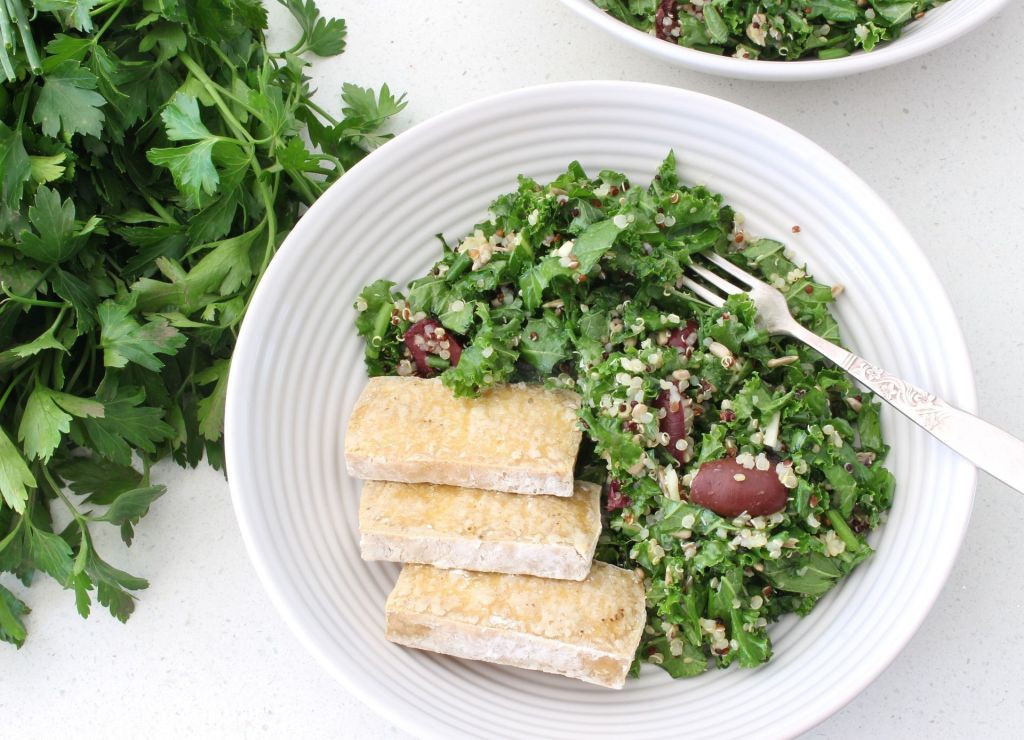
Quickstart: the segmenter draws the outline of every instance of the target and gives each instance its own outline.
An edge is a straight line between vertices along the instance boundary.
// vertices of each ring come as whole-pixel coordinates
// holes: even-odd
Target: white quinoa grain
[[[797,362],[800,358],[796,355],[789,355],[770,359],[766,363],[766,367],[773,368],[788,365]]]
[[[708,351],[713,355],[721,359],[732,358],[733,354],[729,348],[719,342],[713,341],[708,345]]]

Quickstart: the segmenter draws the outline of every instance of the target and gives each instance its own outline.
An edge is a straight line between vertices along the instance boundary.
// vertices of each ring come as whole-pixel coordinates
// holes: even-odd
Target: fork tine
[[[764,282],[750,273],[737,266],[725,258],[713,252],[702,252],[701,255],[726,272],[751,286],[766,285]]]
[[[688,267],[703,279],[712,284],[727,294],[735,294],[744,292],[742,288],[735,286],[708,269],[692,262]]]
[[[724,301],[722,297],[709,290],[703,285],[684,275],[679,281],[703,300],[716,307],[720,307],[724,305]]]

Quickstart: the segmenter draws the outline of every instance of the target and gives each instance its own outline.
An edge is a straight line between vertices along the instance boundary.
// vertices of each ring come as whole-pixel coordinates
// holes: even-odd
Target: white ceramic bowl
[[[382,276],[401,282],[422,274],[439,254],[435,233],[457,238],[483,217],[491,198],[513,188],[520,172],[546,181],[576,158],[592,173],[606,167],[626,172],[634,183],[647,182],[670,147],[676,149],[686,181],[709,184],[745,214],[751,232],[784,239],[819,278],[847,285],[838,311],[847,342],[871,359],[970,411],[976,405],[971,371],[954,313],[934,273],[897,217],[858,177],[815,144],[768,118],[721,100],[673,88],[633,83],[596,82],[562,84],[520,90],[466,105],[407,131],[355,167],[311,208],[284,244],[257,291],[239,338],[228,389],[226,442],[229,477],[239,524],[256,569],[278,608],[307,648],[351,691],[407,731],[434,737],[628,737],[791,735],[814,725],[848,701],[883,669],[911,637],[941,589],[965,531],[973,498],[974,468],[892,412],[883,417],[898,491],[890,521],[871,539],[878,551],[805,619],[788,618],[771,629],[777,656],[762,669],[713,671],[699,678],[675,682],[653,666],[617,693],[556,676],[465,661],[393,646],[383,639],[383,604],[397,574],[397,566],[359,560],[356,506],[360,485],[346,475],[342,452],[347,417],[364,383],[361,342],[353,329],[351,305],[362,285]]]
[[[928,12],[922,20],[910,23],[903,30],[901,37],[890,43],[882,44],[869,53],[860,51],[843,58],[831,60],[771,61],[746,60],[699,51],[664,41],[621,22],[601,10],[590,0],[561,0],[564,4],[600,28],[651,55],[681,66],[711,74],[741,79],[768,81],[794,81],[835,78],[880,68],[916,57],[962,37],[1006,6],[1010,0],[953,0]]]

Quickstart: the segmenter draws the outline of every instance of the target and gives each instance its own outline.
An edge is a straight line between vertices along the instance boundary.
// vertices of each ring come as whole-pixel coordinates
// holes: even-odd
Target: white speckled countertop
[[[894,207],[929,256],[952,299],[973,356],[982,416],[1024,438],[1024,329],[1017,318],[1024,315],[1024,259],[1020,255],[1024,212],[1024,69],[1017,58],[1024,3],[1018,3],[965,39],[906,64],[857,77],[821,83],[776,84],[740,82],[681,71],[644,56],[592,29],[554,0],[416,2],[321,1],[322,8],[349,21],[349,48],[343,56],[318,62],[314,73],[324,107],[337,111],[342,80],[373,86],[384,80],[411,97],[401,128],[486,94],[539,83],[591,78],[647,80],[707,92],[765,113],[809,136],[851,166]],[[161,465],[155,476],[170,489],[139,527],[135,545],[127,552],[112,540],[105,549],[115,563],[152,580],[129,624],[121,625],[98,609],[87,622],[76,616],[72,596],[44,578],[32,590],[16,589],[32,605],[29,640],[21,651],[0,648],[0,734],[9,738],[177,736],[260,737],[397,737],[401,734],[333,681],[287,631],[256,579],[238,534],[224,477],[206,468],[188,472]],[[1020,737],[1024,716],[1019,666],[1024,662],[1024,574],[1017,546],[1024,516],[1024,497],[981,475],[973,520],[952,578],[918,634],[886,672],[848,706],[809,734],[809,738]],[[275,8],[273,37],[283,45],[294,33],[289,22]]]

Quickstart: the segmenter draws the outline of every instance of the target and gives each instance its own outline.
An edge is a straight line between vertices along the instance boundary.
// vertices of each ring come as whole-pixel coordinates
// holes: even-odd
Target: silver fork
[[[716,253],[704,253],[700,256],[744,285],[739,287],[694,259],[681,283],[703,300],[715,306],[724,305],[722,294],[748,293],[757,307],[759,323],[768,333],[788,335],[808,345],[844,370],[908,418],[980,468],[1019,491],[1024,492],[1024,442],[969,413],[952,406],[930,393],[918,388],[809,331],[791,316],[784,295],[779,291]]]

